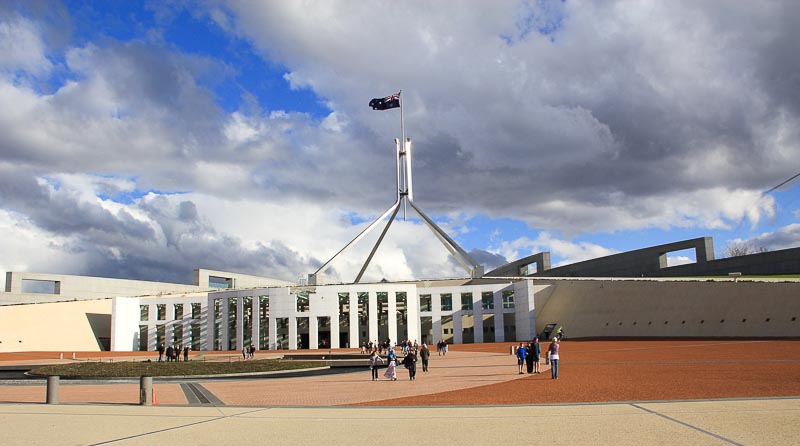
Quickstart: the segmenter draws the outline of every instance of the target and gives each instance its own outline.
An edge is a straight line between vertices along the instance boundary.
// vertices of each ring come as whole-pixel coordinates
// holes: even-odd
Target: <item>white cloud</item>
[[[746,245],[751,246],[755,249],[764,249],[771,251],[800,247],[800,223],[793,223],[780,228],[773,232],[763,233],[756,236],[746,239],[737,238],[729,241],[727,245]]]
[[[36,76],[47,74],[52,68],[52,64],[47,57],[47,50],[39,30],[34,22],[19,16],[0,17],[0,71],[7,71],[13,73],[20,69]]]
[[[490,250],[502,255],[510,261],[541,252],[550,252],[554,267],[618,253],[618,251],[588,242],[573,242],[561,239],[548,232],[542,231],[535,240],[527,237],[521,237],[511,241],[502,242],[497,248]],[[562,259],[557,261],[554,259]]]

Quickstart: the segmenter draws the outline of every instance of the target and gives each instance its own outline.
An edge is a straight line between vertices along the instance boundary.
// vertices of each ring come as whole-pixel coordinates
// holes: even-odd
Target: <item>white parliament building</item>
[[[443,339],[451,343],[498,342],[532,338],[535,330],[533,315],[533,289],[529,280],[464,279],[427,282],[374,283],[308,286],[277,286],[213,291],[204,296],[158,297],[117,297],[113,299],[111,350],[154,350],[158,344],[167,341],[189,345],[194,350],[238,350],[253,345],[259,350],[356,347],[364,343],[389,340],[393,343],[406,340],[431,343]]]

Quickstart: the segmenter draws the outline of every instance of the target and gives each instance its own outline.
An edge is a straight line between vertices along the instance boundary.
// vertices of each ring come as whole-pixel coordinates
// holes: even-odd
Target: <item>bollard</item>
[[[62,360],[64,359],[64,355],[63,352],[59,354],[59,359],[63,359]]]
[[[46,404],[59,404],[59,387],[60,377],[51,375],[52,376],[47,376],[47,385],[46,400]]]
[[[72,358],[73,360],[76,359],[76,354],[74,351],[72,354]]]
[[[152,386],[153,378],[148,376],[141,376],[140,379],[140,398],[139,403],[140,405],[151,406],[152,404],[153,387]]]

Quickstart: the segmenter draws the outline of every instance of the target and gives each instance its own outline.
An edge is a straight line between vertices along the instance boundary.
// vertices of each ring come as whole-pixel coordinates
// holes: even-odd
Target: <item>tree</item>
[[[735,242],[728,245],[725,252],[725,257],[735,257],[753,254],[757,253],[761,253],[768,252],[768,248],[761,246],[757,247],[752,241],[745,241],[741,242]]]

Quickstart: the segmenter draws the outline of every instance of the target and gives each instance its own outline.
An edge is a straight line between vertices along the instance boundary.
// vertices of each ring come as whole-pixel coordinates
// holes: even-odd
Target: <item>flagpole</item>
[[[408,173],[407,172],[408,166],[406,160],[406,143],[404,127],[404,117],[402,93],[402,88],[398,94],[401,112],[401,152],[403,156],[403,183],[404,193],[401,193],[401,200],[403,196],[407,196],[408,190],[407,177]],[[407,200],[403,199],[404,206],[403,209],[403,220],[406,221],[407,209]]]

